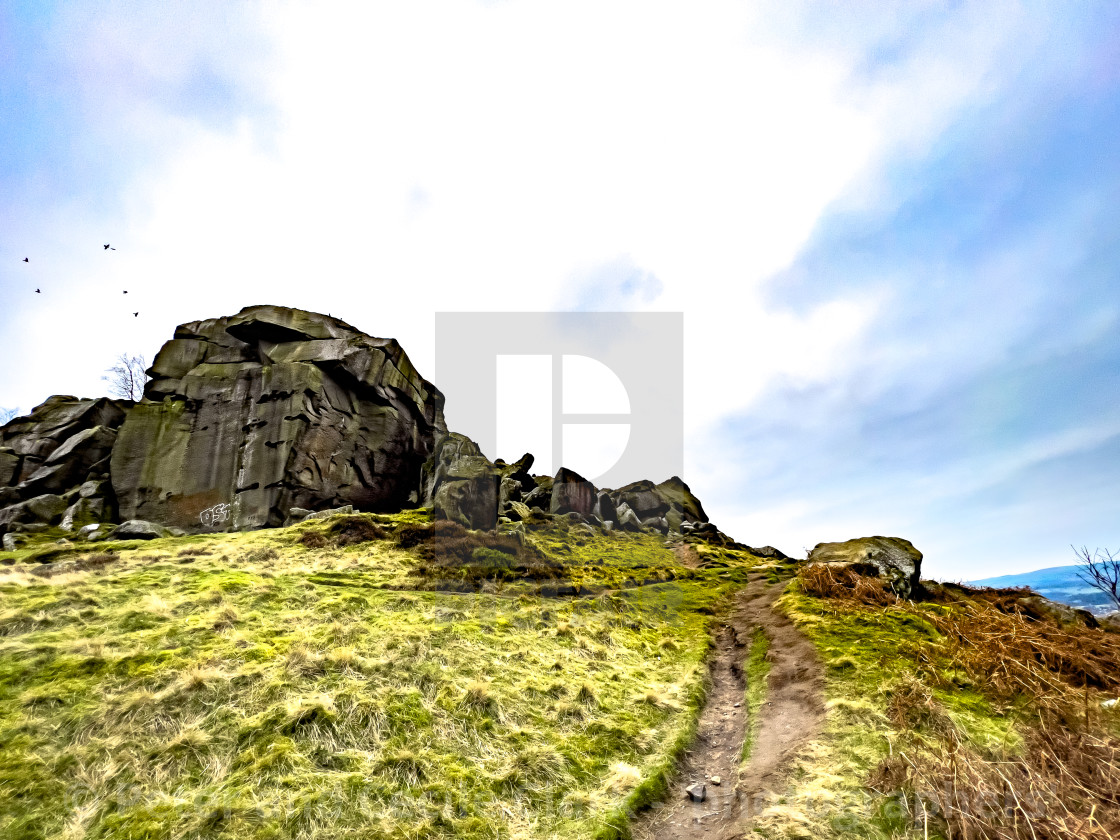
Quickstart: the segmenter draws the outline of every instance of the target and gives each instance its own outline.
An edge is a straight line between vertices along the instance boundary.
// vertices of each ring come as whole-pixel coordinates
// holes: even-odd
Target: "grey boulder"
[[[147,540],[171,536],[171,531],[163,526],[146,520],[129,520],[122,523],[112,530],[108,538],[114,540]]]
[[[468,528],[490,530],[497,525],[500,475],[499,468],[485,457],[476,443],[464,435],[450,432],[440,440],[430,463],[425,466],[425,502],[432,505],[436,517],[457,522]]]
[[[815,546],[808,556],[807,564],[838,564],[846,566],[874,567],[881,576],[889,580],[896,593],[906,598],[914,588],[919,587],[922,553],[907,540],[895,537],[874,536],[854,539],[843,542],[821,543]]]

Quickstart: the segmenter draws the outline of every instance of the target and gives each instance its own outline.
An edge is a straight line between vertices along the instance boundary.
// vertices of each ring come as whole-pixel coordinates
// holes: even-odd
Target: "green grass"
[[[299,541],[307,532],[331,533],[329,520],[276,530],[68,548],[51,568],[37,565],[49,542],[4,557],[15,562],[0,569],[0,836],[7,838],[506,838],[626,836],[629,813],[661,795],[672,763],[691,739],[704,694],[709,621],[755,560],[732,552],[694,569],[683,568],[658,536],[569,534],[564,526],[533,532],[529,538],[591,597],[541,598],[539,584],[497,583],[470,593],[428,591],[416,554],[384,538],[347,547],[308,548]],[[369,517],[387,529],[424,522],[424,513]],[[111,560],[89,570],[65,563],[108,550]]]
[[[760,728],[760,712],[766,696],[767,680],[770,670],[770,665],[767,657],[770,641],[762,628],[755,628],[751,641],[744,669],[746,688],[743,701],[747,716],[747,725],[741,755],[741,762],[747,761]]]

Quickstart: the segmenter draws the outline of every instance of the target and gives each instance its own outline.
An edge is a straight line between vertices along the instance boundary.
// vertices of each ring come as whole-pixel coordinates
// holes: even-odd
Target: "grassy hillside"
[[[595,533],[540,521],[526,543],[450,533],[446,552],[432,552],[424,513],[393,516],[351,516],[275,530],[90,546],[44,546],[3,556],[0,591],[0,835],[6,838],[467,838],[612,836],[625,827],[627,812],[663,792],[665,774],[689,738],[703,694],[709,622],[756,557],[702,546],[699,562],[682,563],[658,536]]]
[[[0,838],[106,838],[626,838],[630,814],[668,793],[667,776],[693,736],[705,695],[710,632],[748,576],[791,585],[777,604],[814,644],[826,671],[826,730],[796,759],[787,791],[771,799],[746,831],[764,838],[981,838],[1086,840],[1120,835],[1120,712],[1101,703],[1120,694],[1120,635],[1023,613],[1016,594],[935,584],[911,601],[899,601],[880,581],[843,571],[779,564],[704,543],[672,544],[651,535],[599,533],[564,519],[537,518],[525,535],[483,535],[413,513],[343,516],[282,529],[114,544],[59,545],[46,533],[37,546],[0,557]],[[760,736],[755,714],[767,704],[767,636],[761,629],[743,651],[749,724],[743,759]]]

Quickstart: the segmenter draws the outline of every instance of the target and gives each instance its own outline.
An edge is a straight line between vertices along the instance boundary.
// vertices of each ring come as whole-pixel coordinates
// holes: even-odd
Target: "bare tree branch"
[[[1118,610],[1120,610],[1120,550],[1115,555],[1106,549],[1099,549],[1092,555],[1084,545],[1080,550],[1074,549],[1081,561],[1077,575],[1082,581],[1103,593],[1111,599]]]
[[[135,401],[139,401],[143,396],[144,386],[147,380],[146,370],[148,366],[143,355],[130,355],[126,353],[121,353],[113,366],[107,369],[102,379],[108,382],[110,394],[115,397]]]

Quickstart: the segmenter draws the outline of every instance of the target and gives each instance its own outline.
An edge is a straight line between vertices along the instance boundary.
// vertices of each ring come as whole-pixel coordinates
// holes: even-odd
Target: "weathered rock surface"
[[[436,517],[452,520],[472,529],[492,529],[497,525],[500,472],[499,468],[485,457],[476,443],[466,436],[451,432],[439,441],[431,463],[425,467],[424,493],[425,503],[433,506]]]
[[[110,453],[131,402],[106,399],[80,399],[70,396],[52,396],[26,416],[13,419],[0,430],[0,533],[21,525],[57,525],[74,496],[79,495],[79,488],[92,482],[83,498],[90,500],[74,513],[101,521],[114,515],[114,500],[109,485],[96,483],[107,477]]]
[[[896,592],[906,598],[910,591],[919,585],[922,555],[908,540],[892,537],[875,536],[854,539],[843,542],[821,543],[815,546],[808,556],[807,564],[820,563],[875,567],[881,576],[890,580]]]
[[[161,525],[143,520],[129,520],[120,524],[110,532],[109,538],[115,540],[128,540],[141,539],[146,540],[172,536],[171,530]]]
[[[301,521],[305,521],[326,519],[336,515],[346,515],[354,513],[354,509],[352,505],[346,505],[341,507],[315,512],[309,512],[303,517]]]
[[[772,546],[752,547],[747,546],[747,550],[756,556],[775,559],[783,561],[792,559],[782,551]]]
[[[282,524],[290,507],[321,510],[350,504],[359,511],[395,510],[419,502],[421,469],[444,430],[442,393],[419,375],[396,340],[370,337],[336,318],[277,306],[252,306],[233,316],[182,324],[153,361],[144,399],[130,411],[112,453],[112,480],[122,519],[147,519],[194,530],[239,530]]]
[[[709,520],[699,500],[691,492],[687,484],[678,477],[674,476],[658,484],[645,480],[632,483],[608,493],[616,508],[616,516],[620,516],[623,505],[631,511],[641,524],[649,522],[649,526],[664,533],[668,531],[683,532],[684,523],[705,523]],[[600,516],[605,521],[615,521],[622,525],[621,519],[610,515],[601,498],[598,504],[601,511]]]
[[[574,512],[586,517],[592,513],[597,497],[597,492],[592,483],[570,469],[560,467],[553,479],[549,511],[554,514],[562,514]]]

